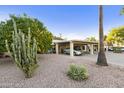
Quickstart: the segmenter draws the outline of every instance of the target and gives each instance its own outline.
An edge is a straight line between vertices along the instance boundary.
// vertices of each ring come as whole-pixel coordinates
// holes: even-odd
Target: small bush
[[[67,73],[67,75],[72,79],[76,80],[80,81],[78,80],[83,80],[88,78],[88,73],[85,67],[83,66],[79,66],[72,64],[71,64]]]
[[[113,47],[113,52],[116,53],[122,53],[121,47]]]

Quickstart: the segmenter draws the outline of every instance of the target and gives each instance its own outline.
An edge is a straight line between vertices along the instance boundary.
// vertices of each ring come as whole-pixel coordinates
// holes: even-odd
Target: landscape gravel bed
[[[108,64],[110,65],[106,67],[102,67],[95,64],[95,61],[92,61],[87,59],[83,59],[83,57],[72,57],[64,55],[48,54],[44,54],[42,55],[38,55],[38,61],[39,67],[35,72],[33,77],[29,79],[25,78],[23,74],[18,67],[14,64],[10,58],[8,58],[0,59],[0,87],[9,88],[49,88],[92,88],[117,87],[124,87],[124,69],[123,65],[122,67],[116,65]],[[71,79],[66,75],[69,65],[73,63],[74,64],[83,65],[87,68],[89,73],[89,77],[87,80],[83,81],[75,81]]]

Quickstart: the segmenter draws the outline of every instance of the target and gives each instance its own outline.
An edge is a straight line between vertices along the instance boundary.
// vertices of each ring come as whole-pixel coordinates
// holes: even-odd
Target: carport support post
[[[87,51],[87,45],[84,45],[84,50]]]
[[[90,54],[94,55],[92,54],[94,54],[94,49],[93,44],[90,44]]]
[[[59,47],[58,49],[58,43],[56,43],[56,54],[59,54],[59,49],[58,51]]]
[[[83,52],[83,50],[82,46],[80,46],[81,52]]]
[[[73,42],[70,42],[70,56],[74,56],[73,50],[74,52],[74,46]]]

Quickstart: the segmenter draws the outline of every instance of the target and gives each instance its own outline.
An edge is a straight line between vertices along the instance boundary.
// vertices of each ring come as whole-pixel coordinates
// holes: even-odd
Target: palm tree
[[[99,51],[97,61],[97,63],[95,64],[103,66],[108,66],[106,58],[104,51],[104,40],[103,27],[103,8],[101,4],[99,7]]]

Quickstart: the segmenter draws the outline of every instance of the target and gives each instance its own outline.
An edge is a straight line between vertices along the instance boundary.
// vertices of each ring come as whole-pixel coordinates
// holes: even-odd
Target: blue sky
[[[96,36],[94,37],[98,38],[98,6],[91,5],[89,6],[85,5],[77,6],[46,6],[40,5],[42,6],[38,6],[34,5],[36,6],[0,6],[0,20],[4,20],[9,18],[8,14],[15,14],[17,15],[25,13],[30,16],[38,19],[43,22],[46,27],[47,25],[48,30],[52,32],[55,35],[59,36],[60,32],[64,38],[71,39],[86,39],[84,38],[91,36]],[[104,33],[106,34],[114,27],[123,26],[124,24],[124,16],[120,16],[119,13],[121,9],[124,6],[103,6],[104,10]]]

